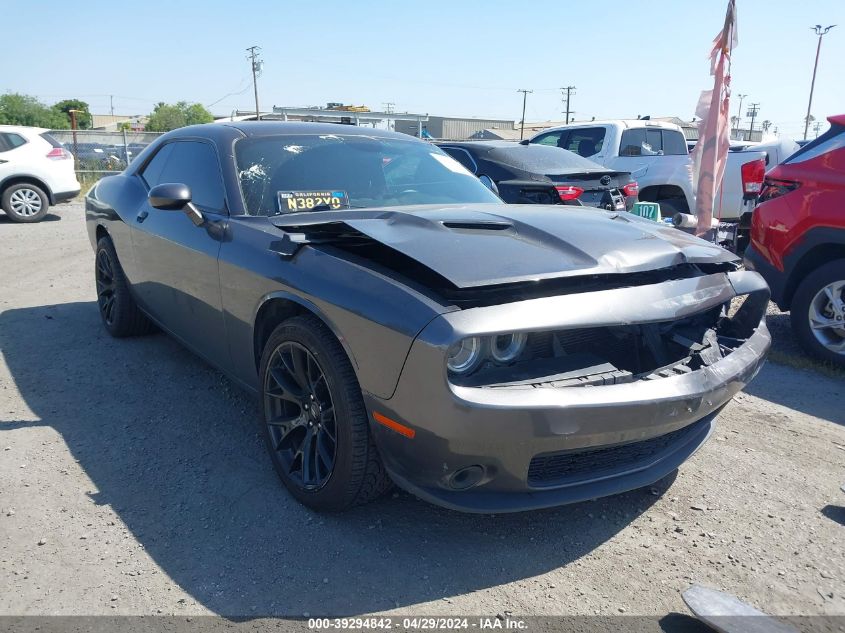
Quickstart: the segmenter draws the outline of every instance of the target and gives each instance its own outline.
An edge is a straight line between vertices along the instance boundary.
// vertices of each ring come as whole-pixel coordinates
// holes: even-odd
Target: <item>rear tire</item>
[[[147,334],[154,330],[153,324],[140,310],[131,294],[129,285],[118,259],[113,243],[109,237],[102,237],[97,244],[95,260],[95,277],[98,307],[103,324],[111,336],[119,338]]]
[[[10,186],[4,190],[0,199],[0,205],[10,220],[20,223],[36,223],[45,217],[49,209],[49,201],[47,195],[40,187],[27,183],[19,183]]]
[[[336,337],[320,320],[310,314],[289,318],[276,327],[264,347],[259,372],[261,391],[261,432],[277,473],[288,490],[300,503],[318,511],[338,511],[369,502],[384,493],[391,485],[369,430],[369,422],[360,387],[348,357]]]
[[[795,293],[790,307],[792,328],[798,341],[809,355],[845,368],[845,258],[827,263],[814,270],[801,281]],[[829,322],[831,327],[824,327]]]

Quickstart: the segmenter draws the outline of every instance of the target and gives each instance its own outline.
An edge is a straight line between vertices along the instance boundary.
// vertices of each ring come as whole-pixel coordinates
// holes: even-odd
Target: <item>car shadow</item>
[[[829,504],[821,509],[821,514],[833,521],[838,523],[843,526],[845,526],[845,507],[837,505]]]
[[[658,499],[675,479],[673,474],[649,489],[552,510],[506,515],[469,515],[438,508],[401,492],[341,514],[315,514],[295,502],[279,483],[260,439],[254,399],[165,335],[116,340],[104,333],[94,301],[9,310],[0,314],[0,346],[15,384],[37,421],[0,420],[0,430],[46,424],[58,432],[98,491],[90,496],[97,504],[110,505],[156,564],[204,607],[224,616],[358,614],[433,601],[542,574],[576,561],[614,536]]]
[[[17,222],[12,221],[5,213],[0,213],[0,225],[13,225],[17,226],[22,224]],[[48,213],[38,222],[52,222],[61,220],[61,216],[53,213]]]
[[[845,395],[845,384],[840,380],[828,377],[811,370],[800,370],[769,361],[761,370],[759,376],[743,390],[749,394],[793,410],[845,426],[845,417],[841,404]],[[827,395],[823,398],[819,397],[820,392]]]
[[[694,617],[676,612],[672,612],[659,619],[658,624],[662,633],[713,633],[713,629]]]

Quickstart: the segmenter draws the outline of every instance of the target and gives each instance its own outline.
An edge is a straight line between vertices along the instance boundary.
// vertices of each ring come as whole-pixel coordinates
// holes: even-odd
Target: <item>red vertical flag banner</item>
[[[716,192],[721,184],[724,174],[729,145],[730,64],[732,51],[737,45],[737,17],[735,0],[729,0],[722,31],[715,38],[710,56],[711,74],[714,78],[713,88],[702,92],[695,112],[699,119],[699,138],[692,153],[692,172],[693,186],[696,196],[697,235],[702,235],[711,229]]]

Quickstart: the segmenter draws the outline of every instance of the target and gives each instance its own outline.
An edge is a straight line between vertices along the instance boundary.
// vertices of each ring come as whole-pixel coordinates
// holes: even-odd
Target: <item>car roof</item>
[[[679,126],[671,122],[648,119],[607,119],[603,120],[585,121],[565,125],[547,128],[538,132],[531,137],[532,138],[548,132],[589,127],[593,127],[607,125],[620,125],[626,128],[657,128],[679,130]]]
[[[49,129],[40,127],[0,124],[0,131],[7,132],[13,132],[26,133],[39,134],[50,131]]]
[[[344,124],[291,121],[221,121],[212,123],[188,127],[179,129],[191,130],[194,135],[200,130],[211,129],[221,126],[238,130],[247,137],[293,134],[311,135],[332,134],[348,136],[363,136],[388,139],[413,140],[424,142],[407,134],[367,127],[362,127]]]

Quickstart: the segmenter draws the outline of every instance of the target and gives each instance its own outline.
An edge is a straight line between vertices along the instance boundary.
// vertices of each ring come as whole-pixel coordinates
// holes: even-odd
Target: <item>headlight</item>
[[[476,367],[481,359],[482,355],[482,339],[478,337],[470,337],[462,340],[450,347],[448,351],[447,366],[450,371],[461,374],[466,373]]]
[[[491,356],[494,361],[500,363],[506,363],[511,362],[520,356],[525,348],[528,336],[524,333],[510,333],[497,335],[491,337]]]

